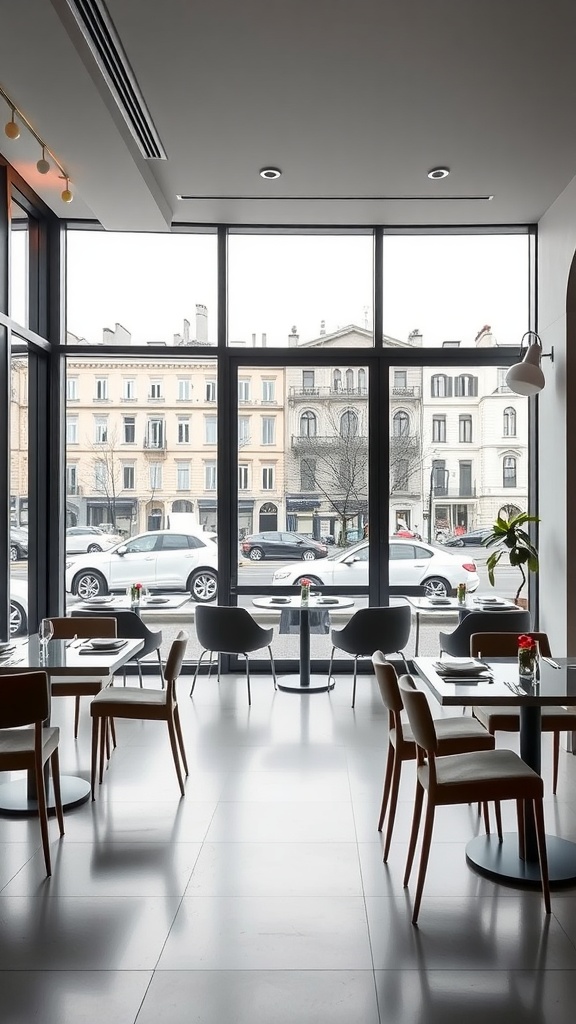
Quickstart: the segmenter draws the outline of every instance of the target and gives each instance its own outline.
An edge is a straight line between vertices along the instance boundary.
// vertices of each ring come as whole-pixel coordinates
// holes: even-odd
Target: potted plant
[[[532,543],[528,534],[524,528],[526,524],[539,522],[539,518],[524,512],[509,519],[505,519],[499,516],[492,526],[490,535],[484,539],[483,543],[487,548],[496,547],[486,561],[490,585],[495,586],[494,571],[502,556],[507,552],[510,565],[519,569],[521,574],[521,581],[514,599],[515,603],[527,608],[527,598],[520,598],[520,594],[527,581],[526,569],[532,572],[538,572],[539,566],[538,551]]]

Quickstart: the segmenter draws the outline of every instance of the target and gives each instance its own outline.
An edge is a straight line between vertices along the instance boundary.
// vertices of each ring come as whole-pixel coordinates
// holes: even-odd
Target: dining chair
[[[328,673],[328,679],[332,674],[332,667],[335,649],[341,650],[354,656],[352,708],[356,707],[355,702],[357,679],[357,665],[359,657],[372,657],[375,651],[393,652],[399,654],[404,663],[405,672],[409,671],[403,649],[408,641],[411,628],[411,608],[407,605],[373,607],[358,609],[343,628],[331,630],[332,648]]]
[[[61,837],[65,834],[61,798],[58,747],[59,741],[59,727],[46,725],[50,714],[50,691],[47,673],[40,671],[9,674],[0,677],[0,772],[25,770],[34,773],[43,851],[47,875],[51,876],[51,863],[48,827],[47,800],[43,767],[48,763],[52,780],[57,818]]]
[[[125,664],[123,670],[123,685],[126,685],[126,664],[136,661],[138,669],[140,686],[143,687],[143,680],[141,662],[151,653],[156,652],[158,660],[162,687],[164,687],[164,681],[161,651],[161,647],[163,640],[162,630],[152,630],[144,623],[139,614],[130,610],[120,610],[113,612],[108,612],[109,616],[115,618],[117,623],[117,636],[128,639],[140,639],[144,640],[144,646],[131,657]],[[93,615],[93,612],[79,611],[73,611],[71,616],[80,618]]]
[[[440,651],[456,657],[465,657],[469,656],[470,636],[475,632],[506,632],[513,633],[516,637],[520,634],[528,632],[531,628],[531,617],[529,611],[512,609],[499,611],[473,611],[466,614],[455,629],[449,633],[439,632]]]
[[[513,751],[502,749],[482,750],[443,756],[439,756],[438,736],[425,693],[416,689],[412,676],[406,675],[399,679],[400,691],[417,747],[417,781],[413,819],[403,885],[407,887],[410,877],[418,835],[424,796],[426,791],[427,802],[418,878],[413,910],[412,923],[417,924],[432,837],[436,807],[466,803],[495,801],[497,808],[502,800],[516,800],[520,830],[522,825],[524,800],[532,801],[534,812],[545,914],[551,913],[543,807],[543,783],[541,777],[535,772]],[[498,839],[502,841],[501,822],[498,818]]]
[[[63,640],[78,638],[117,637],[117,626],[116,619],[110,616],[91,615],[78,619],[70,617],[51,617],[54,631],[52,639]],[[66,676],[52,678],[51,689],[52,696],[75,696],[74,731],[74,738],[77,739],[80,713],[80,700],[82,696],[92,696],[100,691],[102,687],[102,677],[84,677],[76,679]],[[114,739],[113,726],[111,722],[112,734]],[[105,685],[110,681],[110,676]]]
[[[403,761],[416,760],[416,745],[410,725],[402,720],[403,705],[396,670],[381,651],[376,651],[371,658],[383,703],[388,711],[388,749],[383,794],[377,831],[382,831],[387,808],[388,818],[384,849],[383,862],[387,861],[391,842],[396,812],[402,765]],[[458,716],[438,719],[435,723],[438,740],[438,752],[443,755],[495,748],[495,740],[477,720]],[[490,831],[488,812],[485,806],[486,833]]]
[[[541,732],[553,733],[553,778],[552,793],[556,795],[558,778],[560,743],[560,733],[576,730],[576,709],[568,709],[558,706],[542,706],[541,711]],[[471,656],[496,657],[515,657],[518,649],[518,638],[516,634],[504,633],[473,633],[470,638],[470,652]],[[498,731],[509,732],[520,732],[520,709],[506,706],[472,706],[472,715],[492,734]],[[547,633],[532,632],[528,634],[538,641],[541,654],[546,657],[552,656]]]
[[[181,727],[177,700],[176,687],[189,637],[187,633],[180,631],[172,643],[164,671],[165,689],[155,689],[143,687],[109,687],[96,694],[91,703],[92,732],[91,793],[94,801],[98,754],[99,750],[99,785],[103,781],[105,738],[105,728],[100,725],[108,719],[133,719],[151,721],[166,721],[172,753],[181,794],[184,795],[184,784],[180,762],[181,757],[184,774],[188,777],[188,768]]]
[[[247,609],[240,607],[232,607],[200,605],[195,608],[195,626],[198,640],[203,649],[198,660],[190,692],[192,697],[200,667],[205,654],[209,653],[210,659],[214,653],[243,655],[245,659],[245,667],[248,698],[248,704],[251,705],[251,696],[249,662],[249,654],[267,647],[269,655],[275,690],[277,687],[276,671],[271,647],[273,628],[265,629],[257,623]],[[220,681],[219,662],[218,663],[218,681]]]

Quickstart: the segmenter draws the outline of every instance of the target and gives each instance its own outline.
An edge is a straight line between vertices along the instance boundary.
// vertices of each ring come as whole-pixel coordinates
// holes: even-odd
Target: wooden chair
[[[53,639],[63,640],[75,638],[117,637],[117,624],[115,618],[96,615],[92,617],[73,618],[69,617],[50,617],[54,628]],[[52,679],[51,688],[52,696],[75,696],[74,736],[77,740],[80,709],[80,697],[85,696],[92,696],[102,690],[102,679],[97,677],[91,678],[74,679],[70,677],[56,677]]]
[[[42,671],[36,671],[0,676],[0,771],[14,771],[25,770],[34,772],[42,843],[47,875],[51,876],[51,863],[48,830],[47,804],[44,774],[44,766],[48,762],[51,770],[57,818],[61,836],[65,834],[61,799],[58,748],[59,738],[59,728],[45,725],[50,716],[50,692],[47,674]]]
[[[543,707],[541,709],[541,731],[553,733],[553,778],[552,793],[556,795],[558,777],[560,742],[560,733],[576,729],[576,711],[558,706]],[[515,657],[518,647],[518,635],[506,633],[473,633],[470,638],[470,654],[474,656],[497,657]],[[473,706],[472,713],[492,735],[497,731],[512,732],[520,732],[520,709],[500,706]],[[541,654],[548,658],[552,655],[547,634],[539,632],[527,633],[538,641]]]
[[[119,718],[163,721],[167,723],[173,757],[181,793],[184,796],[184,785],[179,758],[180,753],[185,774],[189,774],[183,741],[176,694],[176,681],[180,673],[189,635],[181,631],[172,643],[164,673],[166,689],[157,690],[144,687],[109,687],[98,692],[91,702],[92,732],[91,792],[94,801],[98,747],[100,751],[99,782],[101,786],[103,779],[105,741],[105,729],[100,727],[102,720]]]
[[[382,651],[376,651],[372,657],[376,678],[384,704],[388,711],[389,722],[388,751],[382,801],[377,830],[382,831],[384,820],[388,806],[388,822],[385,840],[383,860],[387,861],[390,847],[397,805],[402,763],[409,760],[417,760],[416,744],[409,724],[403,722],[401,715],[403,705],[395,669],[386,659]],[[484,749],[495,749],[495,739],[475,719],[458,717],[438,719],[435,724],[440,754],[445,755]],[[485,806],[485,817],[486,831],[489,832],[489,817]]]
[[[415,806],[403,886],[408,886],[417,842],[424,792],[428,795],[418,880],[411,923],[417,923],[430,849],[436,806],[466,803],[495,801],[497,808],[502,800],[513,799],[517,803],[519,822],[523,819],[523,802],[530,799],[533,803],[545,912],[551,913],[543,807],[543,783],[541,777],[535,772],[514,752],[500,749],[484,750],[438,757],[438,739],[435,726],[425,694],[417,689],[411,676],[406,675],[399,679],[399,688],[417,746],[418,760]],[[498,838],[502,841],[501,824],[498,820]]]

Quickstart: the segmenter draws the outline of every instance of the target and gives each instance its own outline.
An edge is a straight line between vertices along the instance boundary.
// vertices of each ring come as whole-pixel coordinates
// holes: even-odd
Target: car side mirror
[[[124,556],[127,552],[127,548],[124,546],[120,546],[122,547],[117,548],[116,553],[121,556]]]
[[[350,555],[349,557],[344,560],[344,564],[349,565],[356,563],[360,559],[355,555]]]

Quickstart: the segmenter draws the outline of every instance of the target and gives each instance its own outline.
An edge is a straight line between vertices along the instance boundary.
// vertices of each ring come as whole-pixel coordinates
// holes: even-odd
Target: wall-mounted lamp
[[[70,179],[68,174],[41,137],[37,133],[21,110],[20,110],[0,85],[0,96],[4,99],[11,111],[11,118],[4,127],[5,134],[10,140],[15,141],[20,137],[20,127],[15,119],[17,115],[19,121],[33,137],[41,148],[41,155],[36,165],[38,172],[43,175],[49,173],[51,165],[47,158],[47,154],[67,185],[61,192],[62,201],[66,203],[72,202],[73,194],[70,188]]]
[[[521,361],[510,367],[506,376],[506,384],[514,393],[524,396],[530,396],[539,393],[545,386],[545,378],[540,366],[541,359],[547,357],[554,361],[554,351],[553,346],[547,354],[542,351],[542,343],[538,334],[533,331],[528,331],[522,336],[520,348]],[[523,353],[524,339],[528,339],[524,356]]]

